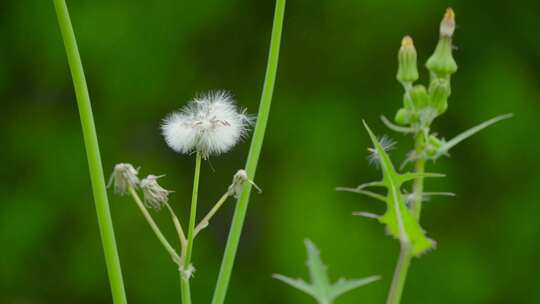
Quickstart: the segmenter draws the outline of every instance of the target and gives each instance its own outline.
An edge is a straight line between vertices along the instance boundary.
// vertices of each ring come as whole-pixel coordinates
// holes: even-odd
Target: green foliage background
[[[384,279],[343,296],[337,303],[384,303],[398,251],[399,243],[384,235],[383,225],[350,215],[352,211],[363,210],[382,213],[383,206],[364,197],[334,191],[334,186],[351,186],[378,178],[381,174],[367,164],[365,151],[370,142],[360,120],[365,119],[377,134],[389,134],[399,142],[399,148],[391,153],[396,163],[412,145],[411,139],[387,131],[377,118],[381,113],[391,117],[401,105],[401,86],[395,81],[396,53],[403,35],[412,34],[422,64],[436,46],[438,24],[447,5],[455,8],[458,26],[454,42],[458,47],[455,56],[460,68],[454,79],[448,113],[436,121],[437,130],[448,138],[473,125],[498,114],[513,112],[516,116],[481,133],[453,150],[452,157],[427,166],[430,171],[446,172],[445,180],[427,180],[427,190],[457,192],[457,198],[437,198],[424,206],[422,224],[438,243],[438,249],[413,262],[403,303],[539,303],[537,271],[540,267],[540,190],[538,124],[540,113],[540,7],[535,1],[347,1],[289,0],[287,8],[277,86],[266,139],[256,181],[265,193],[253,195],[227,303],[311,303],[312,299],[270,278],[273,272],[305,277],[303,238],[309,237],[319,246],[332,276],[362,277],[379,273]],[[72,86],[52,2],[3,0],[0,6],[0,125],[1,150],[0,217],[0,303],[111,303]],[[162,183],[175,191],[171,202],[186,222],[194,159],[171,152],[159,134],[160,119],[200,91],[227,88],[253,113],[257,108],[264,74],[274,1],[231,0],[227,1],[129,1],[68,1],[87,74],[106,174],[120,161],[142,166],[142,173],[167,174]],[[179,303],[177,271],[130,200],[111,196],[111,205],[128,296],[131,303]],[[197,272],[192,284],[195,303],[210,301],[234,204],[230,202],[198,241],[193,254]],[[243,165],[249,143],[244,143],[226,155],[210,159],[214,170],[205,162],[202,175],[200,213],[209,207],[227,187],[233,173]],[[167,215],[163,212],[156,216],[171,239],[175,236]]]

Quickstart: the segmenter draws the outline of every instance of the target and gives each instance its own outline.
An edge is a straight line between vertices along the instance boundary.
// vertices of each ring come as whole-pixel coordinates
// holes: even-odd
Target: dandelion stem
[[[413,256],[410,245],[406,243],[401,243],[400,253],[389,293],[386,304],[399,304],[401,299],[407,276],[409,267]],[[419,221],[420,217],[422,204],[422,196],[424,183],[425,159],[422,157],[418,157],[415,164],[415,172],[418,176],[414,181],[413,197],[414,197],[411,208],[413,214]],[[416,136],[415,151],[416,155],[422,155],[425,147],[425,136],[424,132],[418,132]]]
[[[172,209],[168,203],[165,204],[170,214],[178,236],[180,243],[182,251],[187,247],[187,239],[185,235],[180,222],[173,209]]]
[[[275,8],[273,24],[267,68],[265,78],[257,120],[246,166],[247,175],[254,181],[258,161],[262,146],[271,104],[277,71],[282,30],[286,0],[277,0]],[[236,206],[225,250],[212,301],[211,304],[223,304],[224,302],[234,263],[236,253],[242,231],[243,225],[247,211],[251,189],[252,187],[251,183],[246,183],[241,194]]]
[[[150,214],[144,205],[134,188],[130,186],[129,191],[132,197],[154,233],[163,246],[170,255],[175,263],[180,263],[180,258],[175,250],[170,244],[162,233]]]
[[[113,300],[114,304],[123,304],[127,303],[120,263],[114,233],[113,225],[108,200],[99,148],[98,140],[92,113],[91,104],[81,59],[78,49],[76,39],[65,0],[53,0],[67,55],[69,65],[72,75],[82,128],[94,198],[100,232]]]
[[[185,251],[185,255],[183,257],[183,267],[186,271],[188,269],[191,262],[191,258],[193,246],[196,218],[197,204],[199,181],[200,177],[201,159],[201,153],[197,152],[195,165],[192,198],[190,210],[190,217],[188,229],[187,243],[187,247]],[[186,276],[182,276],[181,279],[183,290],[182,294],[183,298],[183,304],[191,304],[190,287],[189,282],[189,278]]]
[[[208,226],[210,220],[215,214],[219,209],[226,201],[230,195],[229,191],[227,191],[216,203],[203,219],[199,222],[199,224],[195,227],[194,236],[195,237],[197,236],[199,232]]]

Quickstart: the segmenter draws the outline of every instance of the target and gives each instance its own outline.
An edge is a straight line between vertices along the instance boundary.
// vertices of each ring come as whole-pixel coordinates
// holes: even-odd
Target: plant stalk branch
[[[270,47],[266,73],[257,120],[251,144],[246,166],[247,176],[254,180],[259,157],[261,152],[264,137],[269,115],[277,71],[286,0],[277,0],[275,8]],[[223,304],[227,291],[243,226],[247,211],[251,189],[252,187],[251,183],[246,183],[241,194],[236,206],[228,238],[211,304]]]
[[[391,286],[386,304],[400,304],[401,299],[411,261],[413,257],[410,245],[402,242],[400,245],[400,253],[394,274]],[[415,164],[415,173],[420,175],[415,179],[413,189],[414,200],[411,207],[412,214],[419,220],[420,218],[422,203],[422,196],[424,183],[425,161],[424,157],[417,157]],[[425,147],[425,132],[418,132],[416,136],[415,149],[416,155],[423,155]]]
[[[55,0],[53,1],[71,72],[77,101],[86,151],[93,193],[101,238],[113,301],[116,304],[126,304],[127,302],[121,269],[107,194],[97,135],[87,85],[75,35],[65,0]]]

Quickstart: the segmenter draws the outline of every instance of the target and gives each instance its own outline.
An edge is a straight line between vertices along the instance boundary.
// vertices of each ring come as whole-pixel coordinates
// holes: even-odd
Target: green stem
[[[267,68],[265,78],[257,120],[246,165],[246,171],[249,178],[254,179],[266,129],[275,82],[278,64],[280,46],[286,0],[277,0],[276,3],[273,24]],[[227,291],[244,222],[247,211],[252,184],[246,183],[237,203],[233,217],[231,226],[212,301],[211,304],[223,304]]]
[[[206,228],[209,224],[210,219],[215,215],[219,209],[226,201],[230,195],[231,194],[227,191],[217,202],[207,214],[199,223],[195,228],[194,235],[194,237],[196,237],[200,231]]]
[[[411,250],[410,245],[403,243],[401,245],[399,258],[394,273],[394,275],[386,304],[399,304],[401,299],[407,276],[409,267],[413,256]],[[414,198],[411,208],[413,214],[419,221],[420,217],[422,204],[422,198],[424,182],[424,176],[418,176],[414,182]],[[424,132],[419,132],[416,136],[415,151],[418,156],[415,165],[415,173],[425,173],[425,160],[422,155],[425,147],[425,137]]]
[[[196,154],[196,160],[194,174],[194,180],[193,185],[192,198],[190,210],[190,216],[188,230],[187,243],[187,247],[185,253],[183,257],[184,261],[184,270],[187,270],[191,262],[192,251],[193,247],[194,235],[196,220],[197,204],[199,181],[200,177],[201,159],[201,155],[198,151]],[[190,291],[189,278],[181,276],[183,304],[191,304],[191,298]]]
[[[67,55],[69,65],[73,80],[82,128],[94,198],[98,221],[111,290],[114,304],[123,304],[127,303],[119,257],[115,239],[113,225],[107,195],[97,136],[91,106],[90,99],[74,31],[71,22],[66,4],[64,0],[53,0]]]
[[[133,187],[129,187],[129,191],[140,210],[156,236],[166,250],[168,252],[175,263],[180,263],[180,258],[175,250],[170,244],[162,233],[150,214],[144,205],[137,193]]]

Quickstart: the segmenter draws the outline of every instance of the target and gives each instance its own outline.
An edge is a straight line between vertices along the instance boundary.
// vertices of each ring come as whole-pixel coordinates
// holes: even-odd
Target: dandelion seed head
[[[395,148],[396,142],[384,134],[383,136],[378,139],[378,141],[384,151],[389,151]],[[368,158],[369,163],[378,167],[380,164],[380,158],[376,149],[374,148],[368,148],[369,153]]]
[[[123,195],[127,193],[130,187],[137,188],[139,184],[138,170],[134,168],[131,164],[127,163],[120,163],[115,165],[107,187],[114,186],[114,192],[120,195]]]
[[[168,196],[171,191],[165,189],[160,186],[157,181],[161,176],[149,175],[141,181],[140,184],[140,188],[142,189],[144,197],[144,202],[147,208],[151,208],[156,210],[160,210],[162,206],[168,202]]]
[[[228,151],[240,141],[247,133],[250,127],[253,123],[253,118],[237,108],[231,95],[225,91],[215,91],[195,97],[195,98],[179,111],[171,114],[164,119],[161,127],[163,135],[167,144],[174,150],[180,153],[187,154],[193,152],[200,152],[205,159],[210,155],[218,155]]]

